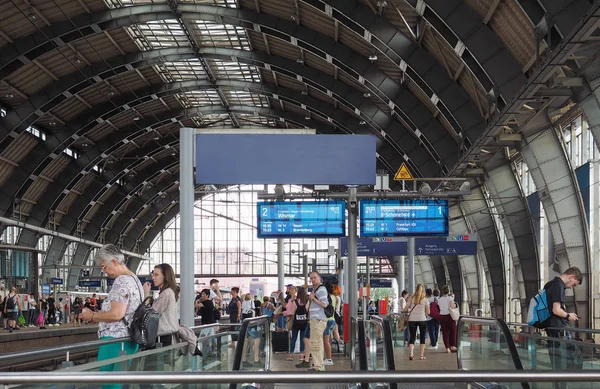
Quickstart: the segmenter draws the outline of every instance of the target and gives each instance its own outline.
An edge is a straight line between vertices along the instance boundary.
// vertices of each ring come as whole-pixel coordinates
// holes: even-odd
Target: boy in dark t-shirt
[[[544,287],[550,312],[550,316],[548,326],[545,330],[549,338],[572,339],[572,333],[569,331],[560,331],[561,328],[569,329],[569,321],[577,321],[578,317],[576,313],[567,311],[565,301],[565,290],[581,284],[582,280],[582,272],[576,267],[571,267],[562,274],[547,283]],[[570,369],[576,367],[581,358],[577,353],[578,350],[570,343],[558,341],[548,341],[549,354],[553,370],[561,370]],[[553,387],[564,389],[567,387],[566,382],[555,382]]]

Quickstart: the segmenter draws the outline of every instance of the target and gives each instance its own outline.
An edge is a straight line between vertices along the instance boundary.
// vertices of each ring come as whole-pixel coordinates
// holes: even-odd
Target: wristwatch
[[[568,312],[567,315],[567,316],[565,317],[568,321],[570,317],[570,315]]]

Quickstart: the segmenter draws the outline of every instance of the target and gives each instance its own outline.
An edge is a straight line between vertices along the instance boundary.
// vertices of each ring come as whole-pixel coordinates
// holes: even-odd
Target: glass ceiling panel
[[[199,59],[189,59],[189,60],[170,62],[166,62],[153,66],[157,72],[165,82],[173,82],[200,79],[206,79],[207,77],[205,72]]]
[[[269,105],[267,98],[264,96],[241,90],[224,90],[223,93],[230,105],[246,105],[262,107],[268,107]]]
[[[189,108],[205,106],[214,105],[220,105],[220,100],[216,90],[200,90],[196,91],[191,91],[179,94],[175,96],[184,108]]]
[[[250,127],[258,125],[276,127],[277,123],[275,119],[267,117],[254,115],[250,114],[239,114],[237,115],[239,123],[243,127]]]
[[[198,21],[190,21],[190,26],[192,29],[192,33],[201,46],[208,47],[235,48],[250,51],[250,45],[244,28],[237,26],[222,24],[218,24],[213,22],[197,20]]]
[[[243,63],[214,60],[207,60],[208,63],[214,74],[217,79],[224,79],[239,80],[253,82],[261,82],[259,71],[256,66]]]
[[[150,21],[146,23],[131,26],[127,30],[130,35],[138,46],[143,50],[148,50],[160,48],[175,47],[184,47],[189,46],[187,38],[179,23],[174,19],[167,19],[158,21]]]

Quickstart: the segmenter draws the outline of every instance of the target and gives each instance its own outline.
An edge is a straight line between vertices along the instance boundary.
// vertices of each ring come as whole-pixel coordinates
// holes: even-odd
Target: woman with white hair
[[[130,337],[128,326],[132,319],[136,310],[143,300],[144,293],[143,288],[137,276],[126,267],[124,255],[119,248],[114,245],[110,244],[102,247],[96,253],[94,259],[97,264],[107,276],[114,278],[114,282],[111,289],[103,303],[101,311],[95,312],[87,308],[83,310],[79,317],[85,321],[99,323],[98,333],[99,339]],[[122,349],[122,343],[114,343],[100,346],[97,357],[99,361],[118,357]],[[138,345],[129,340],[124,342],[124,349],[127,354],[134,354],[138,349]],[[100,371],[115,371],[120,370],[120,363],[101,366]],[[111,388],[121,388],[121,385],[103,385],[103,389]]]

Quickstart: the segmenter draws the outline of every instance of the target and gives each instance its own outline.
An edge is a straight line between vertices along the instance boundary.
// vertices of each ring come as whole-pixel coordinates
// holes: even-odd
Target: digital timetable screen
[[[302,202],[257,202],[257,215],[258,237],[263,238],[298,237],[339,237],[345,235],[345,201],[304,201]]]
[[[444,236],[448,234],[448,200],[372,200],[360,202],[360,237],[399,236]]]

